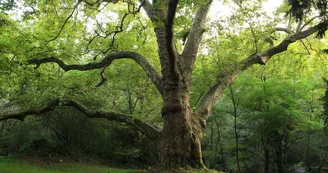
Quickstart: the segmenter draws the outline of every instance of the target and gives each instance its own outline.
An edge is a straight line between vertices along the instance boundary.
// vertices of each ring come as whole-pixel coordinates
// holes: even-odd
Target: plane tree
[[[59,68],[65,72],[72,71],[87,71],[100,69],[100,81],[96,86],[102,86],[106,81],[105,70],[117,61],[131,60],[143,70],[156,89],[163,102],[161,112],[163,127],[159,128],[125,113],[94,110],[87,107],[77,100],[60,97],[51,101],[44,106],[18,112],[1,115],[0,121],[11,119],[17,119],[22,121],[29,115],[40,115],[53,110],[59,106],[72,106],[90,118],[100,118],[124,123],[140,131],[153,140],[158,142],[159,160],[159,168],[164,169],[180,167],[188,167],[206,169],[202,160],[201,143],[208,119],[213,107],[225,89],[237,79],[240,73],[255,65],[266,65],[274,56],[287,50],[291,44],[311,36],[317,36],[322,37],[327,29],[328,22],[326,16],[326,1],[312,1],[308,4],[298,2],[290,2],[288,14],[291,22],[286,28],[278,27],[268,31],[266,38],[257,38],[252,29],[253,37],[248,38],[256,44],[262,43],[263,50],[256,48],[253,53],[249,54],[240,53],[236,59],[241,59],[226,70],[218,72],[210,87],[206,88],[199,96],[199,100],[193,108],[190,104],[192,76],[198,54],[207,26],[206,20],[211,6],[214,4],[213,0],[192,1],[182,0],[152,0],[127,1],[115,0],[98,0],[94,1],[86,0],[73,1],[47,0],[41,1],[25,0],[24,15],[16,16],[17,20],[25,23],[20,30],[15,30],[10,17],[2,11],[1,26],[6,32],[2,37],[11,37],[11,43],[2,42],[0,46],[0,53],[16,57],[9,60],[21,59],[16,67],[23,71],[25,67],[31,71],[31,66],[37,69],[50,64],[57,64]],[[142,29],[153,32],[144,32],[145,38],[153,37],[153,43],[157,44],[157,53],[148,53],[153,50],[143,51],[138,51],[137,46],[128,47],[115,47],[120,41],[125,39],[123,34],[132,30],[130,26],[137,26]],[[105,18],[110,16],[119,20],[118,25],[111,23],[109,18],[104,24],[99,18],[98,14],[104,14]],[[236,1],[235,3],[239,9],[244,8],[252,1]],[[181,27],[178,23],[182,18],[187,21],[182,25],[187,26],[187,31],[181,32]],[[283,39],[275,40],[272,34],[282,32]],[[92,19],[97,29],[91,27],[85,22]],[[321,12],[311,17],[314,8]],[[126,4],[128,10],[123,12],[119,10]],[[110,40],[101,42],[101,38]],[[79,29],[71,28],[77,25]],[[23,51],[20,47],[27,48]],[[19,8],[14,6],[10,9]],[[146,27],[143,23],[147,23]]]

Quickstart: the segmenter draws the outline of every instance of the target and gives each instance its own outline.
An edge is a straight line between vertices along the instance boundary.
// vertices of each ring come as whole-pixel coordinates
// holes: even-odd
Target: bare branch
[[[106,65],[108,66],[103,67],[100,73],[101,79],[101,81],[95,86],[97,87],[101,87],[99,86],[103,85],[103,83],[107,81],[107,79],[105,75],[105,72],[106,68],[110,65]]]
[[[157,140],[160,136],[160,131],[156,129],[156,128],[149,124],[141,121],[130,116],[125,114],[114,112],[106,112],[94,110],[90,110],[80,103],[74,100],[64,100],[56,99],[45,106],[41,108],[37,109],[32,109],[27,111],[9,114],[0,116],[0,121],[2,121],[10,119],[17,119],[23,121],[27,116],[34,115],[41,115],[47,112],[49,112],[54,111],[56,107],[61,106],[69,106],[73,107],[82,113],[89,118],[102,118],[106,119],[110,121],[115,121],[124,123],[138,130],[139,130],[151,139]]]
[[[300,19],[295,31],[298,32],[300,31],[303,21],[304,20]]]
[[[318,16],[314,16],[314,17],[310,19],[301,26],[299,30],[301,31],[309,24],[317,18],[321,17],[319,14]]]
[[[154,9],[153,10],[153,5],[148,1],[150,0],[139,0],[139,3],[144,5],[142,6],[143,8],[146,12],[148,16],[151,20],[152,21],[156,20],[155,19],[153,11]]]
[[[123,32],[124,28],[123,27],[124,22],[127,16],[131,15],[131,14],[135,15],[134,14],[138,13],[145,2],[144,0],[144,2],[140,4],[138,8],[135,10],[134,8],[133,11],[130,11],[129,6],[132,4],[128,3],[128,8],[129,12],[125,13],[122,18],[121,21],[120,25],[118,27],[117,25],[117,30],[113,32],[112,32],[108,35],[112,35],[113,33],[112,39],[111,46],[113,46],[115,41],[115,38],[118,33]]]
[[[55,37],[47,41],[46,44],[47,44],[57,39],[60,35],[68,21],[73,15],[78,6],[81,1],[78,1],[74,7],[73,10],[69,16],[67,17],[59,31]]]
[[[90,6],[94,6],[92,5],[98,4],[102,1],[100,0],[96,0],[96,1],[92,3],[86,0],[83,0],[85,1],[81,1],[83,2]]]
[[[119,33],[123,32],[125,27],[124,26],[125,19],[130,15],[134,15],[140,12],[141,8],[145,3],[147,1],[143,1],[138,7],[136,10],[134,7],[136,6],[130,2],[127,2],[128,6],[128,12],[125,13],[120,21],[119,25],[116,26],[116,30],[114,31],[106,32],[105,30],[105,36],[100,35],[96,30],[95,33],[96,35],[92,37],[89,41],[87,45],[87,49],[88,49],[92,42],[98,37],[105,38],[109,38],[107,37],[112,36],[112,40],[110,44],[108,49],[106,49],[103,53],[105,54],[113,47],[115,42],[115,38]],[[96,20],[98,27],[99,27],[101,32],[104,32],[101,26],[98,22],[97,20]],[[131,6],[133,7],[133,10],[131,12],[130,7]],[[126,24],[129,25],[129,24],[130,23]]]
[[[280,31],[290,34],[292,34],[292,31],[288,30],[290,29],[279,27],[275,28],[276,29],[272,32],[278,31]]]
[[[326,83],[328,86],[328,79],[327,79],[324,77],[322,77],[323,79]]]
[[[86,0],[81,1],[83,2],[90,6],[93,6],[97,4],[98,5],[102,3],[103,2],[114,3],[114,4],[118,2],[120,0],[96,0],[96,1],[92,3]]]
[[[303,40],[300,40],[300,41],[306,50],[308,55],[310,55],[311,54],[308,48],[305,44]]]
[[[135,62],[141,66],[146,73],[149,78],[154,84],[157,88],[160,93],[163,94],[163,92],[161,76],[157,71],[149,62],[145,57],[140,54],[137,53],[132,51],[120,51],[122,52],[117,52],[108,54],[102,61],[95,63],[90,63],[82,65],[68,65],[63,62],[63,61],[55,57],[51,57],[39,59],[36,59],[28,60],[29,65],[30,64],[36,64],[36,68],[42,64],[51,62],[56,63],[64,70],[66,71],[75,70],[85,71],[90,70],[103,68],[110,65],[111,64],[113,60],[118,59],[125,59],[125,58],[134,60]]]

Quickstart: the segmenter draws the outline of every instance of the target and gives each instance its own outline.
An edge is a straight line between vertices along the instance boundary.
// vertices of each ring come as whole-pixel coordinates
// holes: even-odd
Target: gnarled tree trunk
[[[164,104],[162,109],[162,113],[164,124],[162,135],[158,148],[160,153],[160,166],[165,167],[181,167],[190,166],[196,168],[204,168],[204,165],[202,161],[201,147],[202,135],[205,128],[205,120],[202,120],[201,116],[197,116],[197,114],[193,113],[190,107],[189,102],[190,81],[186,81],[185,79],[179,79],[173,76],[164,77]]]

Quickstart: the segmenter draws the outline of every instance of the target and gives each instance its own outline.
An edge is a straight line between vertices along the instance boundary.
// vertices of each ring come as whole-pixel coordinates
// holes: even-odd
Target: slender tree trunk
[[[278,145],[276,149],[276,161],[278,172],[279,173],[284,173],[283,169],[282,160],[282,151],[281,144],[282,146],[281,141],[282,140],[280,140]]]
[[[325,96],[321,98],[324,103],[323,104],[323,108],[324,110],[322,115],[324,122],[324,129],[326,134],[328,135],[328,80],[325,78],[323,78],[326,84],[327,84],[326,87],[327,87],[325,91]]]
[[[218,136],[216,143],[215,153],[215,166],[217,162],[217,155],[216,153],[218,153],[218,144],[220,147],[220,159],[221,157],[220,161],[221,165],[222,163],[223,171],[227,170],[226,169],[226,163],[224,158],[224,154],[222,141],[221,136],[220,126],[215,116],[215,114],[213,114],[215,123],[216,123],[217,132]]]
[[[307,143],[306,158],[306,171],[310,171],[310,164],[311,166],[310,161],[310,138],[311,136],[309,130],[307,133]]]
[[[236,152],[236,158],[238,173],[241,173],[240,167],[239,154],[239,141],[238,141],[239,139],[237,129],[237,109],[236,105],[233,91],[231,86],[230,84],[230,89],[231,97],[233,105],[234,115],[234,132],[235,136]]]
[[[1,135],[4,129],[4,128],[6,121],[2,121],[4,122],[0,122],[1,127],[0,128],[0,135]]]
[[[317,170],[317,172],[322,172],[322,169],[327,159],[325,156],[323,156],[325,157],[320,159],[321,161],[319,166]],[[325,155],[327,154],[323,154]]]
[[[210,148],[211,152],[210,159],[210,166],[211,168],[215,168],[215,162],[214,162],[216,154],[213,150],[214,150],[214,136],[213,123],[211,123],[211,126],[210,131],[211,129],[210,133],[211,131],[210,136],[211,134],[210,143]]]
[[[261,141],[264,152],[264,169],[265,173],[269,173],[270,165],[270,152],[267,146],[267,143],[266,143],[264,134],[265,132],[263,128],[262,127],[261,123],[258,121],[257,121],[259,125],[261,132]]]
[[[283,156],[282,161],[282,168],[283,172],[285,172],[286,162],[287,157],[288,153],[288,146],[289,142],[288,144],[289,140],[289,128],[290,130],[291,128],[291,116],[289,116],[288,119],[287,129],[288,129],[285,133],[286,133],[285,135],[285,139],[284,148],[282,150],[282,156],[283,154],[282,158]]]
[[[22,125],[21,124],[23,123],[20,123],[19,128],[20,129],[19,132],[18,141],[17,142],[15,151],[18,152],[19,152],[20,146],[21,148],[22,138],[22,133],[21,129]]]
[[[270,151],[268,149],[264,149],[264,158],[265,170],[264,168],[265,173],[269,173],[270,165]]]

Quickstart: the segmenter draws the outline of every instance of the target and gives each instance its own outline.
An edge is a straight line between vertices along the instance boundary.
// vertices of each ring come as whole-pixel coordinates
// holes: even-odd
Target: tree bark
[[[205,168],[202,160],[201,147],[201,142],[206,124],[205,119],[198,115],[192,112],[189,104],[190,102],[189,98],[190,90],[190,81],[185,79],[180,76],[175,76],[168,71],[163,75],[164,91],[164,104],[162,110],[162,115],[164,123],[161,140],[158,147],[160,154],[159,159],[161,168],[169,168],[190,166],[196,168]]]
[[[156,0],[153,6],[148,5],[145,9],[150,18],[154,24],[154,31],[157,39],[160,61],[162,69],[163,99],[162,116],[164,123],[160,141],[158,145],[159,153],[159,166],[164,169],[168,168],[185,167],[189,166],[195,168],[205,168],[202,160],[201,143],[206,124],[207,114],[198,114],[193,112],[190,107],[190,90],[192,70],[197,54],[204,28],[205,19],[210,5],[212,1],[208,0],[208,3],[201,5],[198,9],[191,28],[193,38],[188,40],[182,55],[177,51],[174,38],[174,19],[178,4],[178,0],[169,0],[166,7],[160,6]],[[155,9],[156,18],[153,18],[151,11]]]

